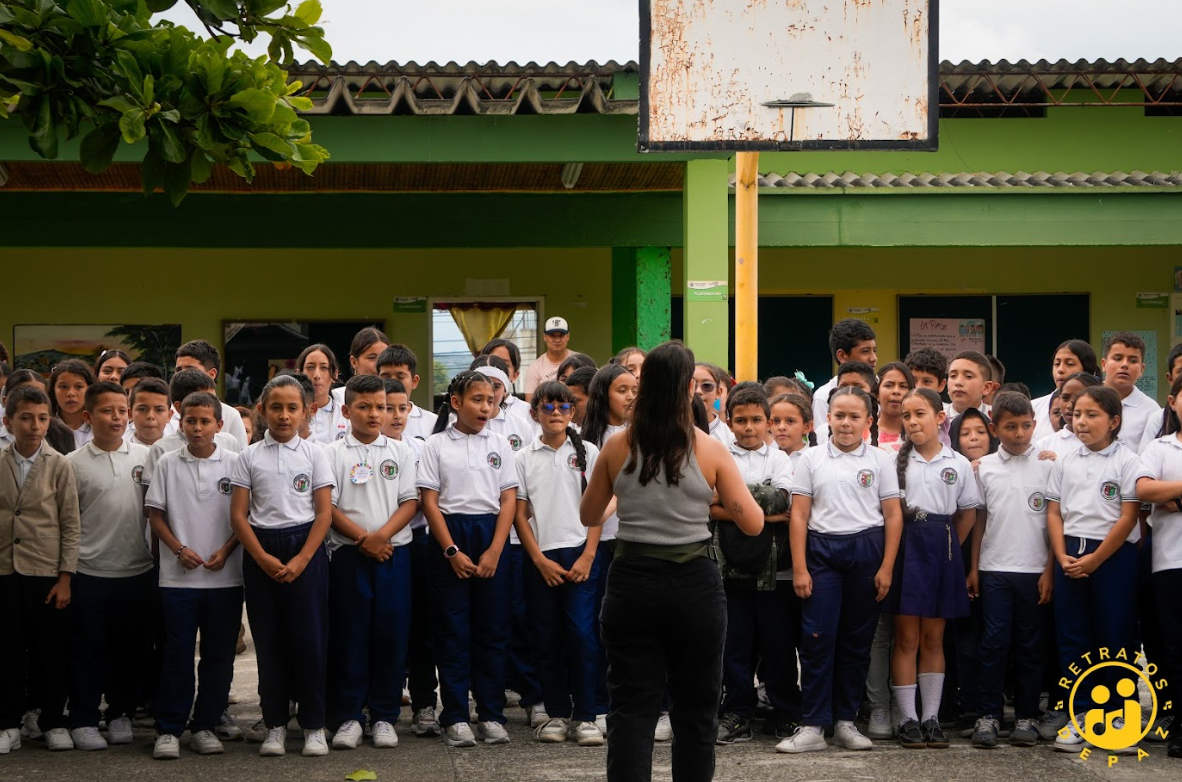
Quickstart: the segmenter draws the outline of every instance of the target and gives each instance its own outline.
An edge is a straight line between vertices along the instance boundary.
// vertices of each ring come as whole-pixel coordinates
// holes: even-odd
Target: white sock
[[[906,722],[910,720],[918,720],[916,705],[916,696],[917,684],[897,686],[892,684],[891,690],[900,713],[900,722]]]
[[[923,713],[921,722],[938,718],[938,713],[940,708],[945,677],[945,673],[920,673],[917,678]]]

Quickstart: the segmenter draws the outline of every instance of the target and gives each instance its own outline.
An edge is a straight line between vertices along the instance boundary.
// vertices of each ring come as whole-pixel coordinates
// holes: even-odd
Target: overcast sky
[[[638,59],[638,0],[387,0],[322,0],[325,10],[322,21],[337,61],[489,61],[624,61]],[[1057,59],[1176,58],[1182,55],[1182,0],[940,0],[940,57],[956,61]],[[174,8],[167,16],[192,28],[197,25],[191,14]]]

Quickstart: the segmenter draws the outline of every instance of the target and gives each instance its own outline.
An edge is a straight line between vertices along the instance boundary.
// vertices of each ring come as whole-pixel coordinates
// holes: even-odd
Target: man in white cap
[[[530,402],[534,392],[541,383],[556,379],[558,369],[562,362],[574,352],[568,349],[569,335],[569,325],[563,317],[551,317],[544,322],[544,336],[547,346],[546,352],[540,355],[527,369],[525,379],[525,401]]]

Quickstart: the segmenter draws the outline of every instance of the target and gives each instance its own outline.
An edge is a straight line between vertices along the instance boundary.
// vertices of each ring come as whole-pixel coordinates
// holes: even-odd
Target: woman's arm
[[[763,530],[764,516],[762,509],[752,496],[737,466],[722,444],[701,432],[697,432],[695,444],[696,454],[699,464],[707,467],[714,477],[714,489],[717,493],[720,505],[727,513],[731,522],[735,523],[746,535],[757,535]]]
[[[596,461],[587,488],[584,492],[580,505],[580,520],[585,527],[600,527],[604,523],[608,506],[614,496],[613,486],[611,476],[616,472],[611,468],[621,466],[627,441],[627,437],[612,437],[605,445]]]

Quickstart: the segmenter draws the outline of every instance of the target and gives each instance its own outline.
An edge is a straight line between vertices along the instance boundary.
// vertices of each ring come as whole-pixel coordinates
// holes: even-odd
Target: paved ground
[[[136,743],[96,753],[48,753],[39,742],[26,742],[24,749],[0,759],[0,782],[138,782],[142,780],[229,780],[339,782],[358,769],[374,770],[380,782],[575,782],[605,778],[605,748],[580,748],[572,744],[543,745],[533,740],[520,708],[509,709],[511,744],[459,750],[447,750],[439,740],[417,738],[409,731],[409,709],[397,727],[401,744],[393,750],[376,750],[369,746],[353,751],[334,751],[326,758],[306,759],[299,756],[300,742],[292,738],[285,758],[259,758],[256,743],[228,743],[225,755],[201,758],[189,752],[186,737],[180,761],[158,762],[151,759],[152,732],[149,725],[138,726]],[[855,753],[833,750],[800,756],[776,755],[773,739],[758,736],[753,742],[719,748],[715,779],[721,782],[895,780],[910,782],[1013,782],[1182,781],[1182,760],[1168,758],[1162,744],[1145,744],[1150,756],[1138,764],[1135,757],[1125,757],[1110,769],[1101,754],[1086,762],[1042,746],[1031,749],[1001,748],[991,751],[972,750],[963,739],[947,750],[906,750],[882,741],[871,752]],[[240,701],[230,709],[245,728],[258,718],[255,665],[252,648],[238,658],[233,694]],[[658,744],[654,759],[654,780],[670,780],[669,744]]]

